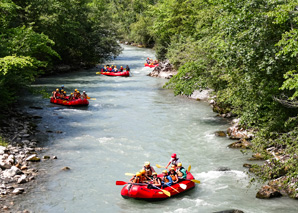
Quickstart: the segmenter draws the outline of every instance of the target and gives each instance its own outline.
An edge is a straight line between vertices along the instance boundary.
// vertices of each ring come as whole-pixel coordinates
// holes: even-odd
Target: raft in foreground
[[[195,187],[195,183],[190,180],[194,179],[193,175],[190,173],[187,174],[187,180],[179,181],[178,183],[174,184],[170,187],[166,187],[161,190],[160,189],[148,189],[147,187],[147,183],[146,185],[142,184],[128,184],[123,187],[121,191],[121,193],[122,197],[126,199],[131,198],[144,200],[151,201],[155,201],[170,198],[162,191],[163,190],[170,192],[171,197],[193,189]],[[157,175],[160,177],[163,175]]]
[[[68,106],[85,106],[89,105],[89,101],[86,99],[75,99],[70,101],[66,100],[58,99],[51,98],[50,101],[51,103],[63,105]]]
[[[101,72],[100,74],[108,76],[121,76],[126,77],[130,76],[130,72],[129,71],[125,71],[123,72]]]

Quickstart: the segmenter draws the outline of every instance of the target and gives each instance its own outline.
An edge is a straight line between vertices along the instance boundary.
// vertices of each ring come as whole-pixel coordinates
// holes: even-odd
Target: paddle
[[[192,181],[192,182],[200,184],[200,181],[199,180],[191,179],[184,179],[187,180]]]
[[[191,168],[191,166],[190,164],[187,171],[190,172]]]
[[[159,168],[167,168],[158,164],[156,164],[156,167]]]
[[[136,174],[130,173],[125,173],[126,176],[134,176]]]
[[[179,191],[171,186],[168,186],[171,188],[178,193],[179,193]]]
[[[160,190],[166,195],[169,197],[171,196],[171,193],[168,191],[162,189],[156,186],[152,185],[152,187],[153,187]]]
[[[142,183],[131,183],[123,181],[116,181],[116,185],[124,185],[128,184],[137,185],[146,185],[148,184]],[[157,187],[153,185],[152,184],[153,187],[161,191],[166,195],[169,197],[171,196],[170,192],[167,191]]]
[[[122,181],[116,181],[116,185],[124,185],[128,184],[137,185],[147,185],[149,184],[143,183],[133,183]]]

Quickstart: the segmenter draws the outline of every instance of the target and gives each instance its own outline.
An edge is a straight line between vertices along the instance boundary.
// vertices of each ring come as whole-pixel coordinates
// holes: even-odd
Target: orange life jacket
[[[170,175],[172,179],[172,181],[176,181],[177,179],[175,174],[170,174]]]
[[[140,183],[140,177],[138,177],[136,176],[133,180],[132,182],[135,183]]]
[[[168,180],[167,176],[164,176],[163,178],[163,182],[166,183],[170,182],[169,181],[169,178]]]

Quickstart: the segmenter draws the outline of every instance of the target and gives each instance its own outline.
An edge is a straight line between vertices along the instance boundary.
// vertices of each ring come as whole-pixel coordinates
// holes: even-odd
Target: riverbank
[[[6,113],[5,119],[1,119],[0,131],[0,135],[2,139],[2,143],[0,147],[0,179],[1,183],[0,190],[0,210],[10,212],[10,210],[14,208],[16,196],[27,193],[27,191],[35,185],[36,177],[45,171],[47,169],[40,169],[41,167],[40,162],[58,158],[55,156],[45,156],[41,157],[43,149],[40,145],[39,137],[38,136],[39,132],[37,128],[38,121],[41,117],[37,115],[31,115],[25,112],[18,110],[14,110]],[[39,107],[33,107],[38,111]]]
[[[265,199],[274,198],[284,196],[288,196],[297,200],[298,196],[296,187],[298,184],[298,178],[286,176],[287,170],[286,166],[291,156],[281,147],[277,144],[276,146],[266,147],[266,149],[261,150],[253,144],[253,140],[258,130],[250,129],[243,129],[240,124],[240,118],[231,120],[231,126],[225,131],[217,131],[215,134],[220,137],[227,137],[233,140],[238,140],[228,145],[228,148],[244,150],[253,150],[255,153],[247,161],[255,161],[264,162],[261,166],[258,164],[246,163],[242,166],[248,169],[252,176],[254,175],[263,177],[265,176],[269,177],[265,184],[260,188],[256,194],[256,198]],[[202,91],[195,90],[192,95],[187,97],[193,99],[200,101],[207,101],[215,112],[220,116],[224,118],[235,118],[236,116],[220,106],[220,104],[216,103],[216,97],[211,97],[212,90],[200,90]],[[169,79],[173,77],[177,72],[168,61],[161,62],[158,67],[155,67],[153,71],[148,74],[148,76]],[[278,164],[282,169],[272,171]],[[252,180],[256,179],[253,176]],[[258,181],[262,181],[259,178]]]

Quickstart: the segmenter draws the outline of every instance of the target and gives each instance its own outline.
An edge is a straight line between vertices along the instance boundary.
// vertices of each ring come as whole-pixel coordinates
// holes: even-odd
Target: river
[[[42,134],[45,149],[41,155],[58,156],[57,160],[43,160],[39,165],[41,171],[47,170],[46,174],[38,177],[36,186],[25,194],[17,196],[18,209],[27,209],[33,212],[155,212],[211,212],[229,209],[237,209],[247,212],[297,212],[298,202],[285,197],[271,200],[262,200],[254,198],[260,185],[250,185],[250,178],[242,166],[251,155],[243,155],[240,151],[226,148],[232,141],[226,138],[215,137],[214,132],[218,130],[226,130],[229,126],[226,120],[216,116],[208,104],[183,97],[175,97],[172,91],[162,88],[166,80],[146,76],[151,70],[143,66],[146,57],[154,57],[154,52],[149,49],[142,49],[124,45],[124,51],[116,60],[109,63],[121,66],[131,65],[132,76],[127,78],[121,77],[111,77],[95,75],[99,68],[55,76],[41,78],[33,85],[37,87],[43,86],[49,93],[63,84],[66,91],[70,92],[77,88],[81,91],[85,90],[89,96],[97,100],[91,100],[88,107],[75,108],[53,105],[49,101],[38,96],[29,96],[25,98],[27,111],[43,116],[39,124],[39,129]],[[115,180],[127,181],[129,177],[125,173],[135,173],[141,169],[145,161],[150,161],[152,165],[158,164],[166,165],[172,153],[176,153],[186,168],[191,165],[191,171],[195,178],[201,181],[194,190],[188,192],[181,196],[158,202],[148,202],[123,199],[120,194],[122,186],[115,186]],[[39,110],[29,108],[31,102],[43,109]],[[219,167],[228,167],[231,171],[217,171]],[[64,166],[70,167],[70,171],[61,171]],[[163,171],[155,167],[157,172]]]

